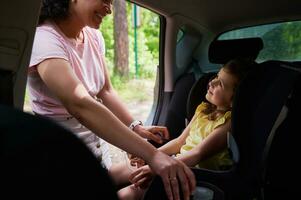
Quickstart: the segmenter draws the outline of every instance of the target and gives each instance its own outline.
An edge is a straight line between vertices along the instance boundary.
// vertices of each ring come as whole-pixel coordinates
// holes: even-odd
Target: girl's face
[[[71,17],[75,17],[75,20],[82,26],[88,26],[92,28],[98,29],[100,24],[101,24],[103,18],[107,15],[112,13],[112,1],[114,0],[75,0],[74,2],[70,1],[70,5]]]
[[[217,76],[209,82],[207,91],[206,98],[209,102],[217,106],[217,109],[222,110],[227,110],[231,107],[233,94],[234,92],[234,88],[237,81],[237,78],[229,73],[228,73],[222,68],[219,72]]]

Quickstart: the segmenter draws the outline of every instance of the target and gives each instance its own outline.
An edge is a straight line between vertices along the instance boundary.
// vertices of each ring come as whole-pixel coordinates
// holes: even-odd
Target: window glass
[[[105,17],[100,26],[100,30],[104,38],[105,46],[105,57],[106,65],[109,70],[111,81],[119,96],[129,109],[132,114],[135,118],[145,122],[148,117],[153,104],[154,87],[157,67],[159,63],[159,44],[160,22],[160,16],[153,12],[144,8],[135,5],[129,2],[126,2],[126,6],[127,20],[125,20],[127,24],[127,30],[119,30],[118,28],[126,27],[124,26],[114,27],[115,22],[114,17],[114,13]],[[115,60],[116,53],[115,49],[114,28],[121,32],[127,32],[128,44],[128,69],[124,70],[129,72],[123,76],[117,73],[121,66],[115,66]],[[31,112],[30,99],[27,90],[24,105],[24,111]]]
[[[179,29],[177,36],[177,43],[183,38],[184,34],[184,30],[183,29]]]
[[[159,63],[159,45],[160,23],[160,16],[149,10],[135,5],[127,1],[127,16],[128,28],[129,50],[129,77],[121,77],[116,74],[116,67],[114,63],[115,56],[114,43],[114,30],[113,28],[114,15],[109,15],[113,18],[106,18],[100,28],[106,42],[106,58],[110,72],[112,84],[119,96],[135,119],[140,120],[145,124],[152,117],[151,113],[155,98],[154,95],[155,94],[154,90],[156,79],[157,67]],[[113,163],[126,162],[129,167],[131,167],[130,163],[128,163],[127,154],[118,148],[110,144],[110,150]],[[106,27],[112,27],[109,29]]]
[[[301,60],[301,21],[295,21],[293,22],[287,22],[256,26],[235,30],[223,34],[217,39],[222,40],[235,39],[242,38],[259,37],[263,40],[264,46],[257,58],[258,63],[259,62],[272,59],[290,61]]]

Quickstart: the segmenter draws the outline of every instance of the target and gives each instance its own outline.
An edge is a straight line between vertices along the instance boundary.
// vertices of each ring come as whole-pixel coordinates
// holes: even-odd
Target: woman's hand
[[[162,126],[144,126],[138,125],[132,130],[134,131],[139,135],[144,138],[155,141],[157,143],[161,144],[165,141],[169,139],[169,133],[166,127]]]
[[[134,187],[139,187],[143,189],[145,189],[149,186],[151,181],[154,176],[153,172],[151,170],[148,165],[146,165],[144,166],[139,168],[131,174],[129,178],[130,182],[134,184],[136,186]]]
[[[195,177],[192,171],[180,160],[174,159],[163,153],[159,151],[157,151],[149,164],[153,172],[159,175],[162,179],[165,189],[167,195],[170,200],[180,200],[179,186],[181,187],[184,199],[185,200],[189,200],[191,193],[195,190],[196,182]]]

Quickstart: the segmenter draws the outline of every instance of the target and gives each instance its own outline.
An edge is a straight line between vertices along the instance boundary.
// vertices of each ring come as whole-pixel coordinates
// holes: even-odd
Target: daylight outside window
[[[105,17],[100,27],[100,30],[104,36],[106,48],[106,53],[105,57],[107,66],[110,72],[111,79],[113,86],[132,114],[137,119],[146,122],[152,107],[154,98],[154,87],[157,67],[159,62],[159,29],[160,19],[158,15],[148,10],[138,6],[134,7],[134,4],[126,2],[126,14],[127,20],[123,20],[118,21],[114,13]],[[120,58],[116,62],[117,54],[115,43],[114,30],[124,33],[122,37],[126,37],[128,41],[127,49],[123,48],[122,47],[121,52],[128,51],[128,58]],[[31,112],[28,94],[25,96],[24,111]],[[134,27],[134,21],[135,17],[139,22]],[[114,8],[113,12],[118,10],[124,8]],[[120,23],[126,23],[126,25],[120,25]],[[127,30],[122,30],[125,26]],[[121,59],[129,59],[126,61]],[[125,65],[121,64],[123,63],[128,63]]]
[[[258,56],[257,61],[260,62],[267,60],[274,60],[293,61],[301,59],[301,21],[295,21],[293,22],[287,22],[270,24],[251,27],[240,29],[234,30],[223,34],[217,39],[221,40],[236,39],[242,38],[259,37],[263,40],[264,45],[263,49]],[[278,50],[281,49],[281,51]]]

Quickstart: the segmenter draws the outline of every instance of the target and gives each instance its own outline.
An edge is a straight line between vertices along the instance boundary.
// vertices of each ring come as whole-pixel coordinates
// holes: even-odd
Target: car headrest
[[[257,57],[260,51],[263,47],[263,42],[261,38],[246,38],[242,39],[222,40],[216,40],[211,43],[209,47],[209,54],[208,52],[210,62],[220,64],[224,64],[228,61],[232,59],[240,57],[243,58],[249,58],[253,60],[255,60]]]

